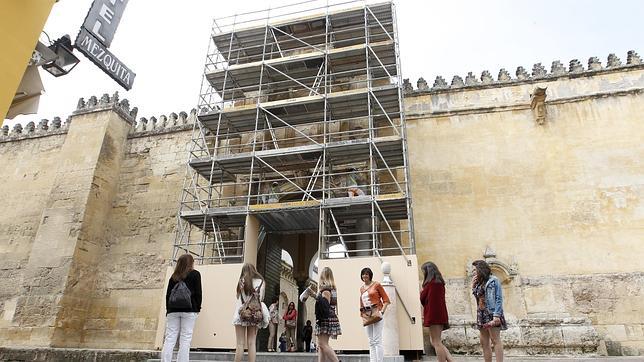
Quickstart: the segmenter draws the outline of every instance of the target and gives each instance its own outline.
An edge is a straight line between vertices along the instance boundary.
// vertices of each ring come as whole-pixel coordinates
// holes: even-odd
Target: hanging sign
[[[132,87],[136,74],[126,66],[115,56],[107,49],[111,44],[128,0],[94,0],[86,18],[75,41],[75,47],[101,69],[123,87],[129,91]]]

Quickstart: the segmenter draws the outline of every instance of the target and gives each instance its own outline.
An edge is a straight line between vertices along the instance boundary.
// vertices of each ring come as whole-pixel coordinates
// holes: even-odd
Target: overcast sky
[[[489,70],[495,78],[500,68],[507,68],[513,76],[517,66],[523,66],[530,72],[534,63],[541,62],[549,71],[552,60],[561,60],[566,66],[573,57],[579,59],[586,68],[588,57],[598,56],[604,65],[608,53],[616,53],[625,63],[627,51],[633,49],[644,57],[644,31],[642,25],[644,1],[632,0],[589,0],[579,1],[545,0],[541,1],[505,0],[463,1],[397,0],[397,4],[402,74],[414,84],[421,75],[431,85],[438,74],[450,82],[453,75],[465,76],[469,70],[479,77],[482,70]],[[131,0],[128,4],[110,50],[137,74],[132,90],[127,92],[76,50],[81,62],[69,75],[56,78],[40,70],[46,92],[41,98],[39,114],[15,117],[20,123],[59,116],[63,119],[75,109],[78,98],[119,91],[121,98],[128,98],[131,105],[139,107],[139,117],[159,116],[196,107],[210,31],[213,18],[290,3],[295,1],[147,0]],[[61,0],[54,7],[44,29],[53,40],[67,33],[74,39],[91,4],[91,0]]]

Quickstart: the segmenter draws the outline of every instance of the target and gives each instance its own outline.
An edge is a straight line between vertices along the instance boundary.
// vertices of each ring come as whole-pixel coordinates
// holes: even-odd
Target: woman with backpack
[[[289,344],[295,341],[296,335],[295,331],[297,324],[297,311],[294,302],[290,302],[282,318],[285,322],[285,327],[287,339]],[[290,352],[290,347],[289,349]]]
[[[337,315],[337,293],[332,270],[328,267],[324,267],[319,275],[319,293],[316,299],[316,319],[315,334],[317,334],[319,351],[318,358],[318,362],[322,362],[326,361],[335,362],[339,361],[333,349],[329,344],[329,338],[337,339],[337,336],[341,334],[340,324]],[[322,301],[325,307],[321,307]]]
[[[236,337],[236,343],[235,362],[240,362],[244,352],[244,344],[248,349],[248,362],[255,362],[256,358],[256,337],[258,328],[265,328],[268,324],[268,310],[262,302],[264,297],[265,290],[264,279],[257,271],[254,265],[249,263],[245,263],[242,268],[238,284],[236,288],[236,293],[237,297],[235,310],[232,323],[235,327]]]
[[[194,258],[189,254],[184,254],[178,258],[174,271],[169,281],[166,294],[166,324],[165,339],[162,351],[161,358],[161,362],[171,362],[174,346],[179,335],[179,348],[177,358],[177,362],[185,362],[189,361],[189,353],[193,330],[197,316],[201,309],[202,297],[201,277],[199,272],[194,269]]]
[[[384,350],[382,337],[383,333],[384,323],[382,319],[390,302],[389,298],[381,284],[373,280],[373,273],[371,269],[367,267],[362,269],[360,273],[363,284],[360,289],[360,313],[363,320],[363,324],[369,340],[370,352],[369,354],[371,362],[382,362],[384,358]]]

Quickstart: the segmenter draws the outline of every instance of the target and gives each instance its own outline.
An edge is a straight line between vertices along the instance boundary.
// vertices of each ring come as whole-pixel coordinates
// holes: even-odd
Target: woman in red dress
[[[424,275],[423,284],[423,288],[420,296],[420,300],[423,307],[423,327],[429,327],[431,343],[435,350],[439,362],[444,362],[453,361],[451,354],[443,344],[441,340],[442,331],[449,328],[448,315],[445,300],[445,282],[440,272],[435,264],[431,262],[425,262],[421,268]]]

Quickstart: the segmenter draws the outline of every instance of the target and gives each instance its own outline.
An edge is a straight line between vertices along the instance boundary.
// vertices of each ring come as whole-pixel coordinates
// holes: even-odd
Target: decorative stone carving
[[[475,85],[479,83],[478,79],[477,78],[472,72],[468,72],[465,79],[465,85]]]
[[[518,275],[518,266],[515,261],[508,263],[504,262],[497,258],[496,252],[489,246],[487,246],[483,254],[484,259],[492,269],[497,269],[501,271],[506,277],[506,279],[512,279]]]
[[[527,72],[523,66],[518,66],[520,67],[517,67],[516,73],[515,73],[518,80],[524,80],[529,78],[529,76]]]
[[[23,127],[22,126],[20,123],[16,123],[13,127],[12,134],[22,134]]]
[[[49,120],[45,119],[41,119],[41,120],[38,125],[38,132],[45,132],[47,131],[49,127],[48,126]]]
[[[129,114],[131,118],[131,119],[135,120],[138,113],[138,107],[134,107],[130,110]]]
[[[91,96],[86,103],[82,97],[78,101],[76,110],[73,114],[75,115],[92,112],[112,109],[120,115],[123,119],[127,120],[130,124],[134,124],[138,110],[133,108],[130,112],[130,105],[127,99],[120,100],[118,92],[115,92],[111,97],[106,93],[103,94],[99,100],[95,96]]]
[[[110,103],[110,98],[108,94],[106,93],[104,93],[100,99],[99,102],[100,105],[106,105]]]
[[[642,60],[641,58],[635,51],[631,50],[627,52],[627,65],[638,65],[642,64]]]
[[[179,114],[179,121],[178,119],[179,124],[184,125],[187,123],[187,118],[188,116],[186,112],[182,111]]]
[[[52,128],[55,129],[60,129],[61,127],[61,118],[59,117],[54,117],[54,118],[51,123]],[[69,121],[71,122],[71,117],[69,117]]]
[[[141,117],[137,125],[137,131],[142,132],[147,130],[147,125],[148,121],[147,118],[143,117]]]
[[[456,75],[452,78],[451,87],[455,88],[458,87],[463,87],[465,84],[463,80],[460,76]]]
[[[584,69],[582,64],[578,59],[574,59],[569,62],[569,72],[572,73],[579,73],[584,71]]]
[[[501,68],[499,71],[498,76],[497,78],[499,82],[508,82],[512,80],[510,73],[504,68]]]
[[[169,116],[169,123],[170,127],[178,126],[177,125],[177,121],[178,117],[176,113],[172,112]]]
[[[158,125],[157,124],[157,118],[155,116],[151,116],[153,117],[150,117],[150,130],[154,130],[157,129]]]
[[[612,53],[608,55],[607,62],[607,68],[617,67],[622,65],[621,60],[613,53]]]
[[[405,93],[409,93],[413,92],[413,87],[409,81],[409,79],[408,78],[403,80],[403,92]]]
[[[547,71],[544,66],[540,63],[537,63],[533,65],[532,72],[532,77],[537,78],[542,78],[546,76],[547,75]]]
[[[432,87],[438,89],[443,89],[448,87],[448,85],[445,79],[441,76],[437,76]]]
[[[25,128],[28,134],[36,132],[35,131],[35,123],[33,121],[29,121],[31,122],[28,122]]]
[[[1,130],[1,134],[4,136],[7,136],[9,133],[9,127],[8,125],[4,125]]]
[[[600,61],[598,57],[590,57],[588,61],[588,70],[591,71],[595,71],[603,69]]]
[[[195,123],[197,116],[197,111],[194,107],[193,109],[191,109],[189,116],[187,119],[187,123],[190,124],[191,124]]]
[[[159,121],[160,128],[167,128],[168,126],[167,117],[165,115],[161,115]]]
[[[64,128],[69,128],[72,122],[72,117],[70,116],[69,115],[66,119],[64,126]]]
[[[421,91],[425,91],[429,90],[428,84],[427,84],[426,80],[422,77],[420,77],[417,82],[417,90]]]
[[[484,70],[481,75],[480,79],[482,84],[488,84],[493,83],[494,80],[492,76],[488,70]]]
[[[536,87],[530,97],[531,99],[531,109],[532,109],[535,122],[539,125],[545,124],[546,120],[546,108],[545,104],[546,94],[546,88]]]
[[[566,72],[565,66],[558,60],[556,60],[552,62],[551,69],[551,74],[555,76],[564,75]]]

